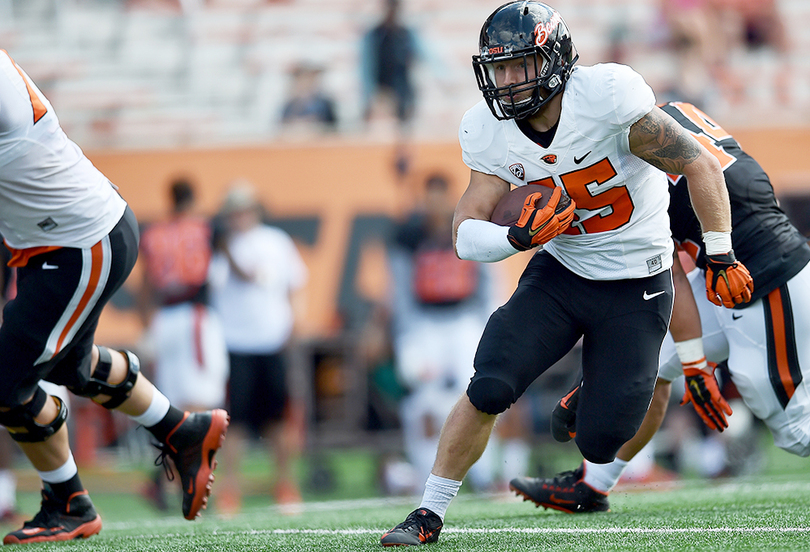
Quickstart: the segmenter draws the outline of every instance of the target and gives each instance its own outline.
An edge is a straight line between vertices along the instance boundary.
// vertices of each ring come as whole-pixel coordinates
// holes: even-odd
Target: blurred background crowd
[[[173,401],[189,408],[225,407],[258,413],[233,427],[220,462],[228,484],[214,492],[213,506],[224,514],[238,512],[245,497],[260,495],[287,506],[341,485],[331,450],[362,451],[367,464],[348,454],[357,469],[373,470],[374,493],[420,493],[444,417],[471,375],[474,350],[487,317],[508,295],[528,257],[523,254],[489,267],[457,260],[450,244],[451,213],[467,181],[456,138],[462,114],[481,99],[470,67],[482,23],[500,2],[467,0],[0,0],[0,44],[29,74],[56,107],[63,129],[119,188],[143,224],[142,254],[135,274],[104,315],[96,339],[106,345],[132,349],[142,357],[145,369]],[[804,0],[561,0],[550,3],[565,17],[584,65],[614,61],[634,66],[654,89],[659,101],[685,100],[711,114],[763,164],[795,225],[810,236],[810,171],[805,162],[810,132],[810,4]],[[709,477],[757,472],[763,462],[752,418],[737,401],[728,433],[708,436],[690,408],[671,408],[665,428],[627,476],[640,481],[690,474]],[[474,491],[500,491],[513,475],[550,475],[558,466],[536,466],[531,451],[550,444],[547,421],[554,403],[568,387],[578,364],[577,349],[537,382],[497,425],[497,436],[469,480]],[[77,462],[87,467],[146,458],[146,438],[124,419],[74,397],[73,440]],[[251,488],[241,467],[246,455],[270,466],[266,484]],[[158,508],[174,497],[148,472],[140,491]],[[13,507],[13,474],[0,468],[0,517]],[[199,361],[185,372],[175,370],[183,346]],[[0,467],[13,468],[15,452],[0,445]],[[5,299],[14,295],[13,271],[3,275]]]
[[[479,99],[469,67],[482,23],[498,2],[479,0],[462,1],[402,0],[386,7],[386,0],[0,0],[0,38],[17,62],[33,74],[47,96],[61,108],[61,122],[71,138],[88,148],[242,144],[282,140],[284,123],[298,116],[319,121],[342,137],[377,136],[390,130],[374,104],[376,62],[400,77],[380,76],[379,83],[394,94],[396,115],[419,139],[453,139],[462,112]],[[810,47],[810,9],[803,0],[563,0],[554,4],[571,28],[583,65],[612,60],[628,63],[642,73],[663,100],[668,94],[695,102],[729,127],[769,124],[808,124],[810,97],[810,63],[805,54]],[[387,28],[401,31],[381,32],[379,26],[388,17]]]

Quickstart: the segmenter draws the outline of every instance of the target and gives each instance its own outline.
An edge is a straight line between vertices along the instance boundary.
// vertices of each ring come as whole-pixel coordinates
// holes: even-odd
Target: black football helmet
[[[529,0],[518,0],[503,5],[490,15],[482,27],[479,42],[480,54],[472,58],[478,86],[496,119],[523,119],[534,114],[554,96],[562,91],[578,58],[569,30],[559,13],[545,3]],[[525,76],[524,82],[498,87],[494,77],[494,68],[497,63],[523,57]],[[527,98],[515,100],[515,96],[530,90],[532,94]],[[529,69],[532,65],[535,70],[531,79]]]

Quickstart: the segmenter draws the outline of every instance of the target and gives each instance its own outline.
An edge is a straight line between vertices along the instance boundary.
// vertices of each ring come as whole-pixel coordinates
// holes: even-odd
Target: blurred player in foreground
[[[768,426],[778,447],[800,456],[810,456],[810,401],[802,367],[810,366],[810,246],[779,207],[768,177],[759,164],[742,150],[732,136],[699,109],[688,103],[672,102],[662,107],[710,150],[722,165],[732,207],[733,240],[738,258],[748,267],[755,283],[751,302],[726,309],[711,303],[702,285],[707,265],[706,252],[700,242],[700,226],[689,200],[686,177],[670,174],[670,222],[675,242],[693,258],[698,268],[686,276],[677,261],[674,273],[676,296],[670,332],[662,348],[659,374],[651,406],[637,434],[621,447],[614,462],[598,464],[586,459],[580,467],[548,479],[521,477],[510,482],[516,493],[542,506],[573,513],[608,510],[608,493],[616,485],[629,461],[650,441],[663,422],[668,405],[672,380],[684,373],[687,383],[682,404],[691,403],[708,427],[722,432],[728,425],[726,416],[732,413],[713,375],[713,366],[727,359],[731,378],[749,409]],[[580,391],[579,384],[555,406],[551,429],[557,440],[568,440],[576,432],[581,413],[577,407]]]
[[[223,409],[193,415],[175,408],[139,371],[139,359],[129,351],[115,351],[92,343],[102,308],[130,273],[138,253],[138,229],[134,214],[113,186],[65,135],[49,102],[5,51],[0,51],[0,208],[0,231],[13,255],[9,265],[17,267],[17,296],[5,305],[0,333],[0,420],[39,473],[43,485],[41,509],[34,518],[4,537],[4,544],[65,540],[92,536],[101,530],[102,521],[80,479],[68,440],[66,403],[39,387],[40,379],[64,385],[76,395],[89,397],[108,409],[116,408],[147,428],[161,444],[160,460],[171,457],[183,484],[183,515],[192,520],[207,503],[213,480],[214,454],[221,445],[228,427],[228,415]]]
[[[660,348],[667,331],[673,300],[671,268],[673,248],[666,212],[669,201],[665,172],[687,175],[709,257],[708,287],[715,301],[733,304],[750,300],[750,276],[732,252],[730,210],[719,161],[656,104],[653,92],[638,73],[618,63],[574,68],[578,57],[568,28],[557,11],[537,1],[517,1],[501,6],[485,21],[473,65],[485,100],[464,114],[459,134],[464,162],[472,169],[469,186],[457,205],[454,222],[456,251],[461,258],[492,263],[543,244],[527,266],[510,300],[490,317],[475,356],[475,375],[443,426],[434,466],[419,508],[380,539],[384,546],[415,545],[437,541],[446,511],[468,470],[484,450],[497,416],[511,406],[534,380],[583,340],[583,381],[576,443],[585,458],[598,463],[611,462],[622,445],[637,432],[653,394]],[[519,221],[508,227],[490,223],[491,213],[512,186],[532,183],[548,185],[551,198],[543,208],[535,207],[543,198],[538,192],[527,197]],[[571,199],[568,207],[561,201],[564,190]]]

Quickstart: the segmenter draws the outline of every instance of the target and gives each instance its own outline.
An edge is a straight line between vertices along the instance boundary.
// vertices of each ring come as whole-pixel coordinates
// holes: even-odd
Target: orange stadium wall
[[[188,150],[122,152],[87,151],[89,157],[119,188],[142,223],[164,217],[170,205],[166,187],[172,178],[185,174],[198,184],[200,211],[210,215],[215,214],[231,180],[244,177],[255,184],[271,218],[300,233],[293,232],[311,273],[307,291],[308,315],[301,328],[304,336],[323,337],[334,334],[346,321],[354,306],[385,299],[387,277],[382,232],[386,222],[405,213],[415,202],[426,174],[438,170],[450,176],[457,197],[465,190],[469,172],[462,162],[458,143],[417,144],[412,149],[412,170],[407,180],[399,181],[393,169],[394,149],[392,145],[343,143],[315,146],[300,145]],[[810,190],[810,171],[805,157],[810,148],[810,130],[777,129],[738,132],[734,134],[748,152],[758,159],[771,176],[778,193],[800,194]],[[113,345],[131,345],[138,339],[142,328],[133,310],[111,307],[106,310],[99,328],[98,341]],[[504,297],[509,293],[528,257],[524,253],[504,263]],[[140,277],[138,267],[126,285],[129,292],[136,291]]]

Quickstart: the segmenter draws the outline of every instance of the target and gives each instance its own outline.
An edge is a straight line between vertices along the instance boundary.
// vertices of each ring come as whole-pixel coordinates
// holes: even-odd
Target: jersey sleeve
[[[492,146],[496,143],[502,144],[506,141],[502,127],[489,110],[485,102],[481,101],[465,113],[459,129],[459,141],[462,151],[462,160],[470,169],[487,174],[494,174],[497,169],[503,166],[505,153],[507,148]]]
[[[622,127],[628,127],[650,112],[655,106],[656,102],[654,92],[641,75],[628,66],[617,64],[605,64],[611,73],[609,81],[612,86],[612,123]]]

